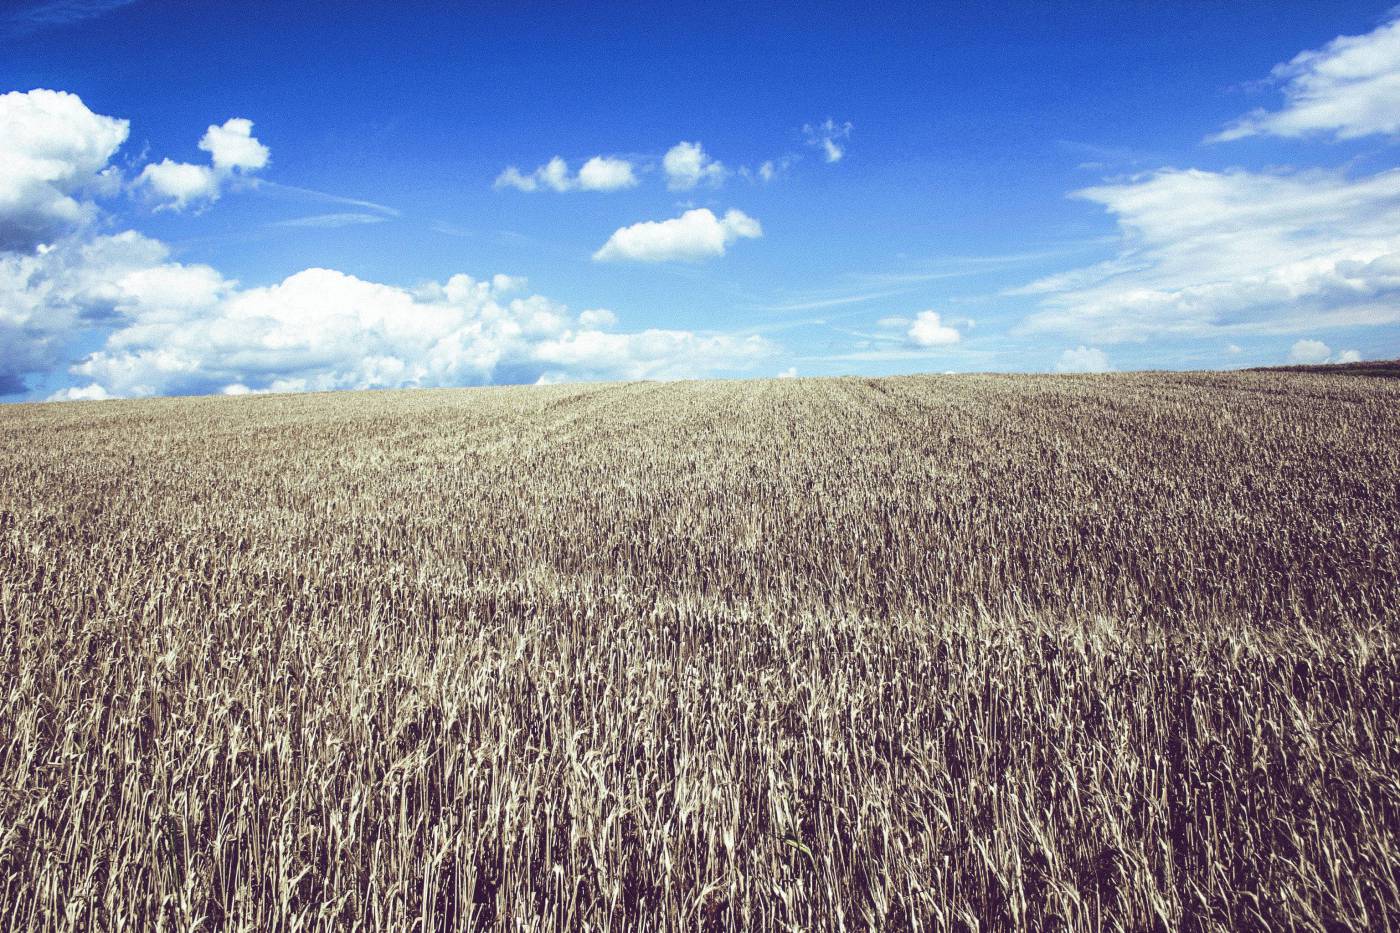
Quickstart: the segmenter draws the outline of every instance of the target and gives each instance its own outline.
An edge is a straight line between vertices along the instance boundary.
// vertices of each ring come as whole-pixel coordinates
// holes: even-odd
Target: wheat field
[[[18,930],[1002,930],[1389,930],[1400,920],[1400,381],[1306,373],[920,377],[534,387],[3,406],[0,416],[0,927]]]

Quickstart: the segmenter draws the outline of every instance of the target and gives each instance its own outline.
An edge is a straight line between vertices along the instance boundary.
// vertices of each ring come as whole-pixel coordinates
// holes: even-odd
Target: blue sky
[[[303,5],[44,0],[0,12],[0,175],[0,390],[11,399],[640,378],[1226,367],[1400,356],[1400,13],[1375,4],[1008,4],[996,10],[862,4],[617,6],[494,4]]]

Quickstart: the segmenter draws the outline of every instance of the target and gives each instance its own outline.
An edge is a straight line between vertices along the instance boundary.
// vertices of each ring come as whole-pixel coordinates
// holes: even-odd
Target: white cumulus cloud
[[[907,338],[912,344],[922,347],[944,346],[958,343],[961,338],[960,332],[953,327],[944,324],[936,311],[924,310],[917,315],[907,330]]]
[[[245,118],[231,118],[221,126],[210,125],[198,145],[200,149],[210,153],[213,167],[220,172],[240,171],[253,172],[266,167],[270,153],[269,149],[251,134],[253,122]]]
[[[703,183],[715,187],[723,183],[729,173],[724,165],[708,156],[699,142],[681,141],[666,152],[663,158],[663,168],[668,178],[668,187],[672,190],[690,190]]]
[[[772,344],[760,337],[667,330],[614,334],[615,315],[597,307],[573,316],[564,305],[528,291],[524,279],[502,274],[479,280],[463,274],[412,289],[369,281],[331,269],[309,268],[270,286],[245,288],[208,266],[174,262],[162,243],[131,231],[111,236],[70,236],[41,252],[0,254],[0,394],[23,391],[25,376],[56,370],[75,338],[95,335],[99,347],[68,369],[74,384],[58,393],[63,398],[310,390],[532,382],[541,377],[580,379],[674,378],[753,368],[776,353]]]
[[[609,192],[634,187],[638,182],[633,164],[627,160],[613,157],[595,156],[586,161],[574,175],[562,157],[556,156],[529,174],[522,173],[516,166],[508,166],[496,179],[494,185],[496,189],[513,188],[527,192],[546,190],[564,192],[577,190]]]
[[[165,157],[160,163],[148,163],[137,178],[137,185],[143,187],[157,199],[160,208],[180,210],[197,203],[211,203],[220,197],[224,184],[235,176],[253,173],[266,166],[271,151],[251,134],[253,122],[245,118],[231,118],[221,125],[210,125],[198,144],[200,149],[211,154],[211,165],[205,165],[177,162]]]
[[[61,359],[65,347],[75,334],[119,320],[119,307],[130,298],[127,284],[130,277],[164,262],[168,251],[159,243],[129,231],[115,236],[83,236],[75,232],[37,250],[0,252],[0,376],[0,395],[22,392],[26,376],[52,369]]]
[[[1289,358],[1290,362],[1301,364],[1326,362],[1331,354],[1331,349],[1326,343],[1315,339],[1300,339],[1292,345]]]
[[[637,181],[632,164],[626,160],[599,156],[595,156],[583,164],[577,175],[578,186],[583,190],[604,191],[619,190],[635,186]]]
[[[107,163],[128,136],[129,121],[95,114],[75,94],[38,88],[28,92],[12,92],[0,95],[0,250],[30,249],[93,217],[96,210],[86,195],[109,187],[115,176]]]
[[[515,166],[508,166],[496,178],[493,186],[498,190],[513,188],[527,192],[533,192],[539,189],[540,184],[539,171],[528,175],[523,173]]]
[[[587,309],[581,312],[578,317],[578,322],[581,328],[588,329],[605,329],[616,325],[617,321],[616,315],[609,309],[601,308],[597,309]]]
[[[1360,352],[1354,349],[1342,350],[1334,356],[1331,349],[1325,342],[1315,339],[1300,339],[1290,347],[1289,362],[1293,364],[1343,364],[1360,362],[1362,358]]]
[[[107,391],[97,384],[91,384],[81,387],[69,387],[53,393],[47,397],[45,401],[92,401],[107,400],[113,398]]]
[[[1056,364],[1056,371],[1062,373],[1095,373],[1113,370],[1106,355],[1101,349],[1081,345],[1075,348],[1063,351]]]
[[[165,157],[160,163],[146,164],[138,178],[138,184],[144,185],[168,207],[180,210],[194,202],[205,200],[210,201],[217,200],[220,193],[220,178],[211,166],[175,162]]]
[[[624,260],[654,262],[677,260],[690,261],[722,256],[728,245],[740,238],[758,238],[763,234],[760,222],[736,209],[729,209],[721,219],[708,209],[700,208],[687,211],[679,217],[661,221],[644,221],[617,230],[593,256],[597,261]]]
[[[543,296],[524,293],[524,281],[505,275],[481,280],[462,274],[412,290],[364,280],[332,269],[309,268],[268,287],[239,288],[205,268],[165,263],[138,279],[127,275],[117,302],[122,319],[101,348],[70,368],[84,392],[126,396],[179,393],[290,391],[457,385],[545,380],[669,378],[746,368],[771,356],[775,349],[764,338],[672,330],[613,333],[611,314],[595,309],[573,318],[566,307]]]
[[[1273,69],[1271,79],[1281,86],[1285,104],[1279,111],[1253,110],[1210,139],[1218,142],[1265,134],[1283,137],[1301,137],[1328,133],[1338,139],[1351,139],[1375,134],[1394,135],[1400,132],[1400,8],[1396,9],[1387,23],[1362,36],[1339,36],[1320,49],[1305,51]]]
[[[740,369],[767,359],[776,351],[773,345],[761,336],[705,335],[683,330],[650,329],[634,333],[610,333],[594,330],[573,331],[543,342],[534,349],[534,360],[560,367],[573,378],[596,379],[663,379],[682,378],[701,372]],[[552,370],[547,374],[558,378],[560,370]]]

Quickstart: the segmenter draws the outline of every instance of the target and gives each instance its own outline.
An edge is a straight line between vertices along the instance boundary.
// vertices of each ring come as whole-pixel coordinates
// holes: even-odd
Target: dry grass
[[[1300,374],[978,377],[531,388],[4,407],[0,421],[0,925],[16,929],[902,929],[1388,929],[1400,924],[1400,383]]]

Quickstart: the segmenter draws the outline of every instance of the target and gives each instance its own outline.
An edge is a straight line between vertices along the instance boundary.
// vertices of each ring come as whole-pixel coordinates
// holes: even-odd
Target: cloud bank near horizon
[[[128,136],[129,122],[91,112],[75,94],[39,90],[0,96],[0,159],[10,171],[0,174],[0,344],[0,394],[23,392],[29,378],[59,369],[76,340],[98,338],[99,346],[66,365],[73,384],[53,394],[57,399],[221,392],[232,393],[599,379],[679,378],[745,369],[773,357],[777,349],[764,337],[660,328],[618,333],[616,315],[600,307],[573,314],[565,305],[527,292],[525,279],[497,274],[480,280],[461,274],[412,288],[373,282],[337,270],[312,267],[267,286],[245,287],[208,265],[177,262],[166,244],[133,230],[103,233],[98,198],[154,188],[164,208],[216,201],[222,182],[266,167],[270,150],[252,135],[252,122],[238,117],[208,128],[199,144],[211,161],[193,176],[171,180],[169,160],[148,164],[127,184],[111,161]],[[751,235],[741,214],[731,212],[729,236]],[[606,185],[608,169],[585,168],[578,176]]]

